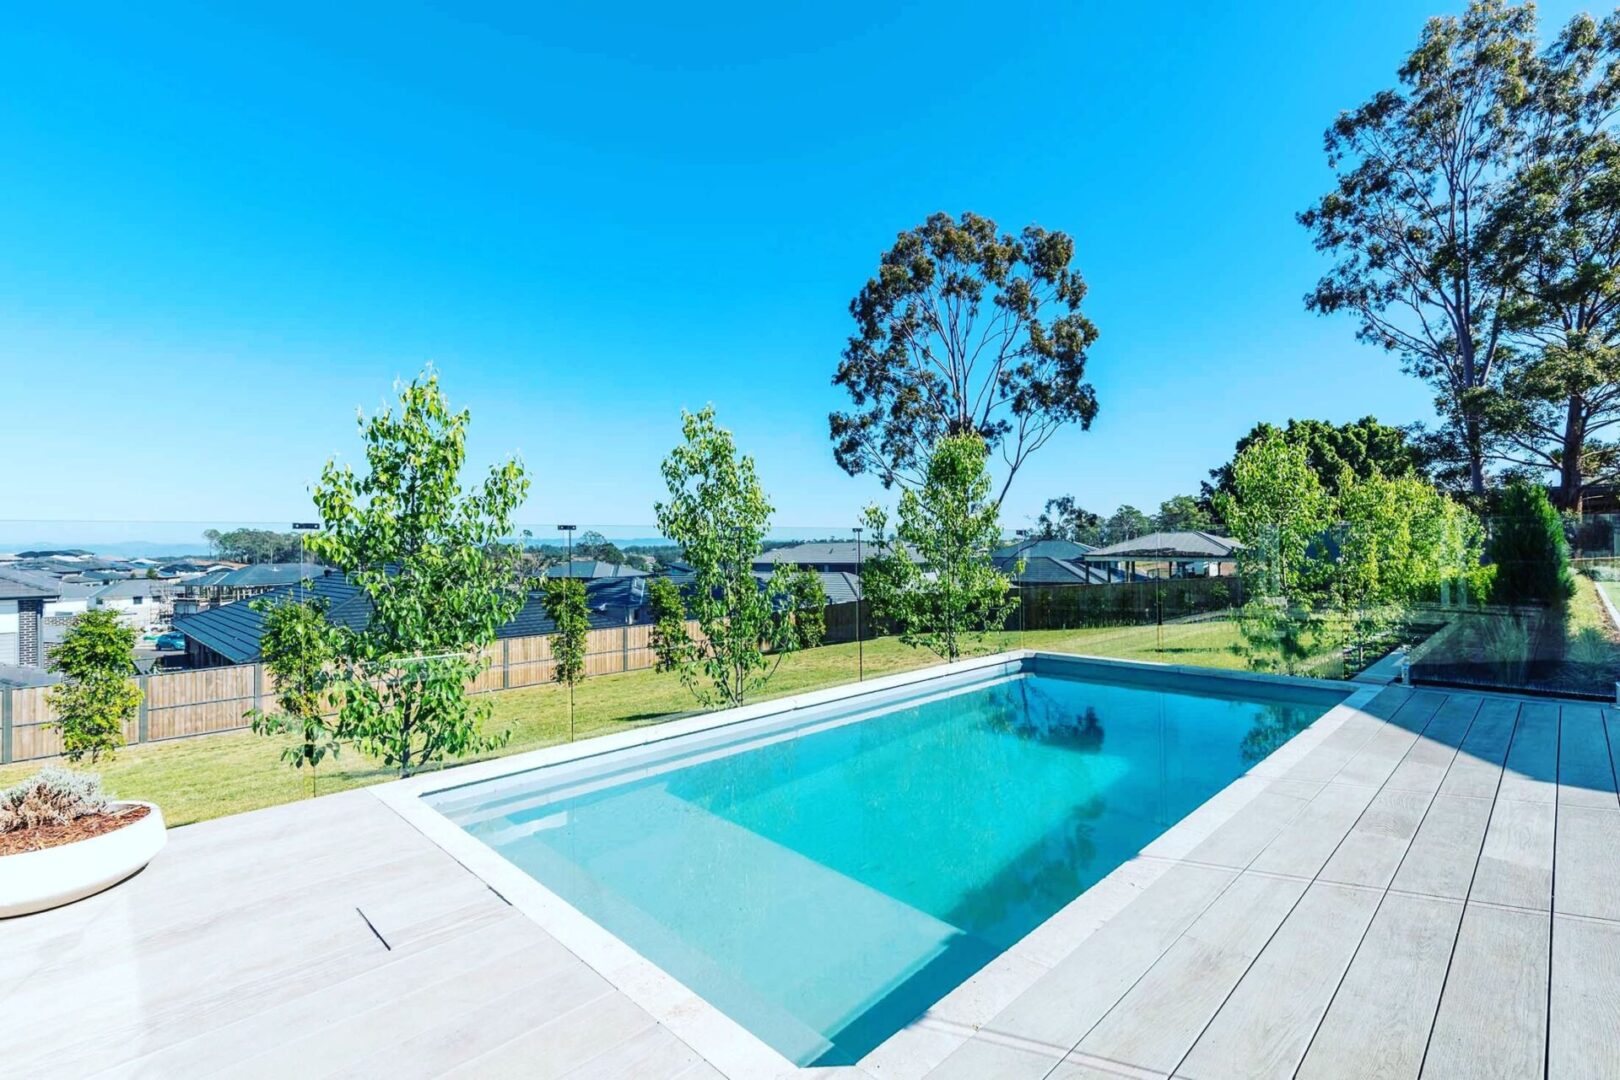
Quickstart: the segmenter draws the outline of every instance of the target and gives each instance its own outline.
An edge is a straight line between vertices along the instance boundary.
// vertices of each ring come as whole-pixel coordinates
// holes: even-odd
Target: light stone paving
[[[1393,686],[1303,733],[864,1061],[846,1070],[799,1070],[805,1076],[865,1078],[1323,1077],[1620,1077],[1620,805],[1612,763],[1620,742],[1620,714],[1592,705]],[[727,1075],[643,1007],[371,793],[352,792],[178,829],[150,868],[116,889],[65,908],[0,924],[0,1076],[375,1076],[709,1078]]]

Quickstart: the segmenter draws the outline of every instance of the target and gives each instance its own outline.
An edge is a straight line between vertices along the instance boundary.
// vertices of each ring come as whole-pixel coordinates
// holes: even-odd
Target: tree
[[[1310,466],[1306,449],[1273,432],[1247,447],[1232,463],[1232,493],[1220,492],[1215,495],[1216,510],[1231,532],[1245,547],[1242,562],[1250,579],[1250,595],[1290,597],[1292,590],[1307,583],[1307,557],[1312,544],[1332,522],[1333,501]]]
[[[143,692],[132,679],[136,633],[111,610],[99,609],[79,614],[49,658],[51,669],[62,674],[64,681],[51,688],[47,698],[57,717],[54,727],[61,733],[64,755],[75,764],[87,756],[93,764],[104,755],[111,759],[124,741],[124,728],[136,718]]]
[[[958,659],[965,647],[1003,625],[1018,601],[1011,593],[1012,577],[998,570],[991,558],[1001,539],[996,503],[990,499],[990,478],[985,464],[989,449],[976,432],[944,437],[929,457],[926,478],[920,489],[901,492],[893,537],[889,535],[887,514],[874,504],[865,511],[865,525],[873,539],[875,553],[862,570],[862,588],[876,620],[894,625],[903,644],[928,648],[948,661]]]
[[[1153,522],[1154,528],[1164,531],[1208,531],[1214,527],[1213,513],[1198,499],[1188,495],[1178,495],[1162,501]]]
[[[853,475],[871,472],[887,486],[920,482],[931,450],[943,436],[974,433],[1002,456],[1008,470],[996,502],[1001,501],[1023,461],[1068,423],[1088,428],[1097,411],[1095,392],[1084,380],[1087,355],[1098,330],[1079,310],[1086,289],[1080,274],[1070,268],[1075,248],[1070,236],[1029,224],[1020,234],[1000,233],[992,220],[967,212],[958,220],[937,212],[920,226],[902,233],[849,307],[858,327],[846,345],[833,382],[849,392],[855,410],[830,414],[830,431],[838,464]]]
[[[626,560],[624,552],[597,531],[587,530],[581,534],[574,548],[577,557],[585,558],[615,564],[623,564]]]
[[[1496,568],[1492,596],[1493,602],[1512,605],[1529,604],[1560,604],[1574,593],[1574,585],[1569,566],[1568,547],[1559,515],[1540,486],[1517,482],[1507,485],[1493,519],[1487,555]]]
[[[272,681],[276,711],[248,710],[253,732],[265,736],[295,735],[297,741],[283,748],[280,758],[292,768],[310,767],[311,795],[317,794],[317,768],[328,755],[337,757],[343,735],[338,717],[333,714],[338,700],[337,636],[323,600],[299,600],[294,594],[262,597],[251,602],[254,609],[262,613],[261,660]]]
[[[678,608],[686,608],[701,630],[696,641],[687,634],[684,620],[673,616],[667,590],[657,597],[661,615],[654,641],[660,668],[679,671],[682,681],[704,705],[737,706],[767,682],[787,654],[818,644],[824,632],[825,595],[814,573],[782,565],[763,584],[753,572],[773,510],[756,476],[753,458],[738,453],[731,433],[717,425],[712,405],[695,414],[683,412],[683,443],[672,450],[661,466],[669,498],[654,505],[661,534],[680,546],[694,576]]]
[[[1337,175],[1336,187],[1299,216],[1318,248],[1337,260],[1305,300],[1308,309],[1321,313],[1350,312],[1358,321],[1358,338],[1398,355],[1405,369],[1434,385],[1440,413],[1456,431],[1467,458],[1469,488],[1477,497],[1484,494],[1487,428],[1483,406],[1503,349],[1502,285],[1492,277],[1487,225],[1522,140],[1521,114],[1534,61],[1534,8],[1489,0],[1473,0],[1463,17],[1430,18],[1416,47],[1399,69],[1400,89],[1386,89],[1352,112],[1342,114],[1323,138],[1329,162]]]
[[[567,686],[569,703],[569,735],[572,742],[575,735],[575,687],[585,674],[585,660],[589,629],[589,609],[584,581],[571,578],[548,579],[544,584],[543,603],[555,626],[551,641],[554,680]]]
[[[1620,13],[1599,24],[1584,14],[1574,18],[1539,61],[1527,110],[1530,133],[1526,154],[1488,222],[1496,278],[1507,294],[1501,310],[1519,359],[1505,375],[1491,404],[1498,459],[1513,465],[1557,473],[1559,503],[1578,512],[1587,485],[1614,479],[1620,470],[1620,453],[1598,437],[1620,422],[1620,146],[1611,127],[1620,100]]]
[[[1338,426],[1327,421],[1290,419],[1283,429],[1264,421],[1255,425],[1235,446],[1234,459],[1254,443],[1274,435],[1305,450],[1307,461],[1326,491],[1336,495],[1342,475],[1364,480],[1376,475],[1389,479],[1409,476],[1425,478],[1429,459],[1414,440],[1414,428],[1385,425],[1370,416]],[[1202,485],[1206,499],[1218,492],[1232,493],[1232,462],[1210,471],[1210,481]]]
[[[1100,546],[1103,542],[1104,519],[1099,515],[1088,511],[1078,505],[1072,496],[1065,495],[1047,500],[1043,511],[1036,521],[1035,533],[1038,539],[1060,539],[1092,546]]]
[[[300,558],[300,541],[297,533],[248,528],[240,528],[224,532],[214,529],[205,530],[203,535],[215,557],[227,560],[254,563],[294,562]]]
[[[482,483],[465,491],[461,486],[469,413],[453,413],[431,368],[399,389],[398,406],[359,420],[369,472],[362,478],[349,466],[328,461],[313,496],[325,526],[308,540],[311,552],[345,574],[369,601],[371,615],[363,627],[338,627],[338,652],[350,676],[341,719],[360,749],[407,775],[424,764],[497,746],[505,737],[486,737],[479,731],[489,703],[468,698],[465,684],[487,666],[481,651],[525,603],[517,550],[503,539],[512,534],[511,515],[529,490],[523,467],[514,458],[492,467]]]
[[[1143,536],[1153,531],[1153,521],[1144,513],[1132,505],[1123,504],[1106,521],[1103,531],[1104,543],[1113,544]]]

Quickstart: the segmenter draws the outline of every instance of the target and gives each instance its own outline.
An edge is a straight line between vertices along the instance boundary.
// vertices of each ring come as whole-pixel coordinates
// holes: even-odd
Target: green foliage
[[[547,579],[544,584],[543,602],[556,627],[550,642],[553,661],[553,679],[569,687],[570,741],[573,737],[574,687],[584,678],[586,651],[590,626],[586,585],[581,579]]]
[[[132,679],[136,633],[111,610],[99,609],[78,616],[50,657],[51,668],[63,675],[64,681],[51,688],[47,697],[58,719],[54,725],[61,733],[65,757],[76,763],[87,756],[93,764],[103,756],[111,759],[124,740],[124,727],[135,718],[142,699],[141,690]]]
[[[247,712],[253,732],[266,736],[296,735],[297,741],[282,748],[281,759],[294,768],[310,767],[311,794],[317,794],[317,768],[327,756],[337,757],[343,735],[339,717],[334,714],[338,704],[337,633],[328,619],[325,602],[271,595],[251,602],[255,610],[262,612],[261,661],[274,686],[275,711],[254,709]]]
[[[648,599],[652,620],[649,642],[655,658],[654,669],[659,672],[680,671],[696,657],[695,647],[686,630],[686,610],[680,589],[667,577],[660,576],[650,579],[648,586]]]
[[[1093,546],[1102,545],[1105,528],[1105,519],[1098,514],[1085,510],[1069,494],[1046,500],[1043,511],[1037,519],[1034,534],[1039,539],[1061,539]]]
[[[678,671],[684,683],[703,705],[737,706],[764,685],[786,654],[819,643],[826,599],[816,576],[792,567],[781,567],[762,585],[751,568],[761,551],[772,508],[757,478],[752,457],[738,454],[731,433],[717,425],[712,405],[696,413],[683,413],[683,443],[672,450],[661,466],[669,497],[655,506],[660,533],[681,546],[694,577],[682,600],[671,599],[666,589],[654,594],[654,644],[660,669]],[[693,640],[680,617],[683,603],[701,634]],[[775,654],[775,663],[766,658],[767,649]]]
[[[1214,517],[1209,507],[1195,497],[1187,495],[1176,495],[1162,502],[1153,522],[1155,529],[1165,531],[1209,531],[1215,527]]]
[[[1497,373],[1504,345],[1498,304],[1503,294],[1490,270],[1488,218],[1502,197],[1505,177],[1524,140],[1522,107],[1535,63],[1535,8],[1488,0],[1473,0],[1462,17],[1430,18],[1418,44],[1399,69],[1399,88],[1384,90],[1334,121],[1323,141],[1337,184],[1299,219],[1334,263],[1306,299],[1307,308],[1322,313],[1347,312],[1356,319],[1359,339],[1398,355],[1405,369],[1434,386],[1437,405],[1466,456],[1469,487],[1476,496],[1484,494],[1486,435],[1482,403]]]
[[[888,517],[878,506],[869,507],[864,518],[876,552],[862,571],[862,588],[876,621],[894,626],[904,644],[926,648],[951,661],[962,655],[965,647],[982,639],[987,631],[1000,629],[1018,602],[1011,591],[1012,578],[996,569],[990,555],[1001,544],[997,505],[989,499],[990,481],[986,467],[987,447],[982,439],[972,433],[942,438],[929,458],[926,478],[920,490],[902,491],[893,536],[888,535]]]
[[[1153,531],[1155,523],[1147,515],[1135,507],[1124,503],[1105,521],[1103,543],[1111,544],[1143,536]]]
[[[1378,474],[1386,478],[1424,477],[1428,463],[1423,449],[1413,441],[1413,428],[1385,425],[1370,416],[1338,426],[1326,421],[1290,419],[1283,429],[1262,421],[1236,443],[1234,459],[1253,444],[1273,436],[1304,449],[1308,463],[1326,490],[1336,497],[1344,474],[1363,480]],[[1203,487],[1210,498],[1217,492],[1233,493],[1231,462],[1210,471],[1210,480]]]
[[[1573,594],[1574,584],[1569,565],[1569,553],[1560,516],[1540,486],[1514,482],[1503,491],[1493,520],[1487,554],[1496,569],[1492,600],[1509,605],[1561,603]]]
[[[372,614],[364,629],[338,628],[338,653],[348,672],[341,723],[362,751],[398,768],[402,776],[428,763],[485,749],[502,741],[479,732],[490,706],[468,697],[464,686],[487,666],[481,651],[525,601],[516,549],[503,539],[511,534],[511,515],[529,490],[523,467],[515,459],[493,466],[482,483],[464,491],[461,486],[469,413],[453,413],[431,370],[399,389],[399,406],[359,420],[369,472],[361,478],[350,466],[328,462],[313,495],[325,527],[308,541],[312,553],[346,574],[371,602]]]
[[[214,557],[232,562],[265,563],[296,562],[300,556],[300,543],[298,533],[247,528],[222,531],[215,529],[206,530],[203,534]]]
[[[967,212],[957,220],[938,212],[920,226],[900,234],[850,308],[857,325],[844,350],[834,381],[849,392],[856,411],[830,414],[836,461],[851,474],[875,473],[885,485],[920,482],[933,447],[944,436],[977,433],[1010,467],[1002,493],[1025,459],[1063,425],[1076,422],[1087,428],[1098,410],[1094,390],[1084,380],[1087,351],[1098,336],[1095,327],[1079,310],[1086,288],[1078,272],[1070,268],[1075,248],[1070,236],[1031,225],[1018,234],[1000,233],[992,220]]]
[[[1244,545],[1240,564],[1250,596],[1289,596],[1291,591],[1308,585],[1312,567],[1307,557],[1311,545],[1332,521],[1332,501],[1310,464],[1305,449],[1275,433],[1269,433],[1240,453],[1232,464],[1232,491],[1215,494],[1215,508],[1234,538]]]

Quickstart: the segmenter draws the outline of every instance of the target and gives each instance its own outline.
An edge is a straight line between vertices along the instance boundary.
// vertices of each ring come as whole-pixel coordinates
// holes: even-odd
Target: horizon
[[[1014,232],[1030,221],[1071,234],[1100,338],[1086,368],[1102,406],[1091,432],[1066,428],[1019,473],[1003,509],[1006,530],[1031,524],[1047,499],[1067,494],[1097,513],[1192,493],[1257,421],[1433,421],[1432,392],[1379,349],[1357,343],[1351,318],[1312,316],[1301,301],[1325,265],[1293,216],[1331,185],[1320,136],[1335,116],[1389,85],[1427,16],[1459,7],[1384,0],[1343,26],[1329,14],[1276,4],[1233,13],[1177,9],[1145,36],[1132,12],[959,7],[949,13],[798,10],[593,15],[499,9],[477,22],[422,8],[385,21],[351,8],[323,12],[318,38],[295,9],[244,17],[190,11],[183,20],[107,7],[92,27],[60,11],[28,11],[0,51],[15,91],[0,126],[23,169],[0,179],[0,220],[11,241],[0,261],[0,373],[33,407],[12,412],[0,441],[8,461],[49,463],[7,475],[11,521],[164,526],[290,521],[309,515],[308,487],[327,458],[357,459],[354,409],[376,410],[394,382],[433,362],[454,407],[471,409],[470,471],[518,452],[535,483],[520,521],[609,521],[598,530],[645,528],[660,490],[657,464],[679,437],[679,410],[711,403],[758,466],[781,530],[847,529],[865,504],[894,496],[835,465],[825,415],[848,404],[830,380],[852,323],[846,308],[897,234],[937,211],[981,213]],[[970,16],[1008,47],[929,86],[923,101],[888,101],[894,51],[943,49]],[[1544,6],[1543,33],[1583,6]]]

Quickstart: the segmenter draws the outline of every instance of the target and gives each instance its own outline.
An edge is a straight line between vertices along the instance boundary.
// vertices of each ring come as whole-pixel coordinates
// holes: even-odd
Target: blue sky
[[[356,456],[355,408],[380,405],[394,378],[435,362],[455,403],[473,409],[475,459],[521,452],[535,479],[523,521],[635,526],[651,520],[659,459],[678,436],[678,409],[712,402],[760,467],[782,524],[825,531],[848,524],[879,489],[833,463],[824,417],[843,400],[829,382],[850,323],[846,307],[895,235],[935,211],[975,210],[1012,229],[1031,221],[1072,233],[1100,337],[1089,367],[1102,407],[1092,431],[1060,435],[1018,475],[1005,510],[1014,526],[1062,492],[1100,510],[1191,491],[1254,422],[1300,416],[1404,422],[1429,416],[1429,391],[1355,338],[1348,319],[1310,316],[1300,302],[1322,265],[1293,216],[1329,184],[1320,135],[1333,116],[1388,83],[1426,15],[1462,6],[1386,1],[1353,5],[851,4],[487,6],[475,17],[428,5],[288,4],[250,15],[204,7],[38,5],[11,13],[0,47],[0,438],[0,518],[211,522],[279,521],[308,515],[307,488],[328,455]],[[1579,7],[1551,3],[1543,19],[1562,20]]]

